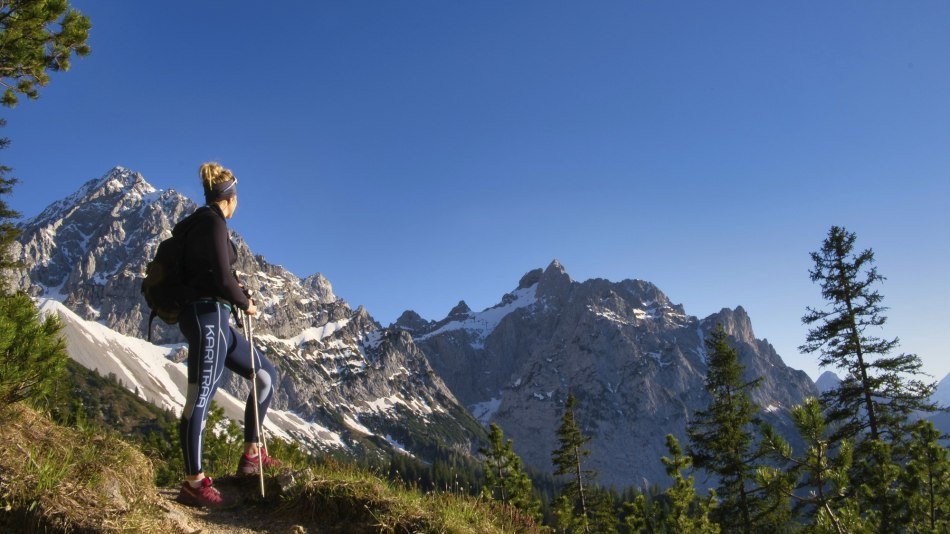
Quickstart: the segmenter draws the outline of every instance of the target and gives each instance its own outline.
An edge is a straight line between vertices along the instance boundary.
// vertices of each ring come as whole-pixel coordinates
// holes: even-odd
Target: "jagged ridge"
[[[444,320],[427,321],[411,310],[404,313],[393,326],[409,331],[454,393],[482,422],[498,422],[528,465],[543,471],[552,471],[550,453],[556,446],[555,433],[567,394],[572,392],[580,401],[579,419],[586,425],[585,432],[592,436],[590,466],[600,472],[602,482],[620,487],[631,484],[668,483],[658,458],[666,454],[664,436],[669,432],[684,440],[687,420],[708,402],[703,387],[706,369],[704,339],[716,324],[723,323],[750,377],[763,376],[763,383],[753,397],[765,410],[765,417],[791,438],[787,410],[816,391],[805,373],[788,368],[767,341],[755,339],[749,315],[740,307],[723,310],[702,320],[689,315],[654,285],[641,280],[625,280],[616,283],[601,279],[574,282],[556,259],[547,268],[528,271],[514,291],[503,296],[498,305],[480,312],[461,313],[457,306]]]

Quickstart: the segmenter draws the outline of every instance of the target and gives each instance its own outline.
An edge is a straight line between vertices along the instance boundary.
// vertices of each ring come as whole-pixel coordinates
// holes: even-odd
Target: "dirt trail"
[[[262,503],[257,495],[259,489],[256,478],[223,477],[215,480],[215,485],[224,495],[236,497],[239,502],[234,507],[211,509],[188,507],[177,502],[178,488],[160,488],[161,507],[169,524],[180,534],[210,534],[214,533],[247,534],[269,533],[274,534],[312,534],[324,531],[312,526],[305,526],[293,521],[293,518],[284,517],[274,511],[279,502],[274,496],[280,494],[275,482],[267,500]]]

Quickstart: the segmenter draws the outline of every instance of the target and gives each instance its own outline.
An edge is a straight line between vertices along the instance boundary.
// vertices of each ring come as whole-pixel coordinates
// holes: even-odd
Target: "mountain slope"
[[[381,328],[364,309],[352,310],[347,303],[334,295],[330,283],[319,274],[303,279],[253,253],[239,235],[231,233],[238,249],[237,271],[255,295],[261,313],[254,325],[260,347],[275,361],[279,382],[272,407],[310,430],[280,428],[319,447],[334,446],[350,450],[406,451],[425,459],[441,449],[472,452],[482,441],[485,432],[457,401],[407,334]],[[20,288],[49,301],[45,305],[66,318],[71,333],[70,356],[90,368],[109,367],[130,389],[137,388],[152,401],[173,408],[182,404],[181,367],[167,359],[182,360],[181,336],[177,329],[155,321],[155,339],[166,344],[160,347],[124,336],[119,342],[102,330],[107,328],[125,336],[144,337],[148,310],[138,290],[146,267],[161,240],[168,237],[174,224],[197,207],[194,203],[173,190],[159,191],[138,174],[119,166],[20,225],[22,233],[12,251],[27,267],[16,281]],[[246,398],[247,383],[228,374],[222,388],[238,398]]]
[[[42,314],[55,314],[61,320],[70,358],[104,376],[112,375],[122,384],[141,398],[162,409],[180,414],[184,404],[187,387],[187,368],[183,361],[175,362],[185,348],[180,346],[159,347],[142,340],[120,334],[96,322],[84,320],[61,303],[51,299],[41,299],[39,307]],[[303,420],[293,413],[281,410],[270,410],[264,428],[269,434],[310,444],[323,449],[344,447],[340,434]],[[221,392],[214,398],[228,417],[239,421],[243,420],[245,401],[239,400],[227,392]]]
[[[791,437],[788,409],[817,392],[805,373],[788,368],[767,341],[755,339],[749,317],[742,308],[726,309],[702,320],[690,316],[652,284],[635,279],[615,283],[597,278],[581,283],[573,281],[556,259],[546,269],[527,272],[514,291],[505,295],[497,306],[474,313],[462,302],[440,321],[426,321],[413,311],[404,312],[394,325],[411,333],[432,364],[460,400],[482,421],[499,423],[527,464],[543,471],[552,471],[550,453],[556,446],[555,434],[568,392],[579,400],[578,416],[591,440],[590,467],[599,471],[602,482],[618,486],[667,481],[659,459],[665,452],[664,435],[669,432],[684,440],[687,421],[696,410],[705,407],[708,400],[703,385],[706,371],[704,339],[719,322],[724,326],[750,378],[760,376],[765,379],[753,398],[764,410],[764,418]]]

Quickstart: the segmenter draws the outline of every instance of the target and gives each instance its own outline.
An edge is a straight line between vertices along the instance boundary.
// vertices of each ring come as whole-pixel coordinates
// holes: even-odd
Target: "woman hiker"
[[[201,297],[183,307],[179,316],[179,328],[188,341],[188,388],[180,424],[180,438],[185,462],[186,478],[179,492],[178,501],[191,506],[218,506],[230,504],[231,500],[223,497],[202,470],[202,435],[211,401],[225,367],[248,380],[252,378],[251,348],[249,342],[230,325],[229,319],[235,307],[252,317],[258,311],[253,301],[247,296],[232,270],[232,266],[236,261],[236,248],[228,237],[227,220],[233,216],[238,204],[236,187],[237,181],[231,171],[216,163],[204,163],[200,169],[206,205],[176,225],[176,235],[180,230],[186,232],[183,257],[183,282]],[[266,449],[258,447],[258,429],[254,422],[253,397],[249,395],[245,412],[244,431],[245,450],[239,462],[238,474],[257,475],[262,467],[276,467],[280,463],[267,455]],[[254,353],[259,418],[261,427],[272,398],[276,375],[274,365],[256,349]]]

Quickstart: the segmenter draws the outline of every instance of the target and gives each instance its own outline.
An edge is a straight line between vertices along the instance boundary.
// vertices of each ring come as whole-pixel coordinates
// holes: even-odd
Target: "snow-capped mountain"
[[[476,421],[462,408],[406,332],[382,329],[362,307],[356,310],[334,295],[329,281],[318,274],[303,279],[253,253],[239,235],[231,234],[238,248],[238,270],[262,312],[254,324],[259,344],[274,360],[280,376],[273,407],[313,429],[293,431],[323,445],[350,448],[404,449],[423,458],[439,448],[472,451],[485,433]],[[83,332],[107,327],[117,334],[144,339],[148,312],[139,290],[146,264],[177,221],[198,207],[175,190],[158,190],[136,173],[118,166],[99,179],[90,180],[72,195],[47,207],[41,214],[20,224],[22,233],[12,252],[27,266],[17,284],[35,296],[61,302],[72,314],[66,324]],[[164,347],[126,341],[105,343],[122,350],[104,350],[99,336],[93,343],[96,351],[71,343],[70,355],[88,367],[116,365],[96,361],[113,360],[133,369],[137,352],[168,357],[179,353],[180,332],[155,320],[154,336]],[[239,398],[246,398],[247,382],[231,377],[222,387]],[[175,366],[147,365],[140,374],[176,375]],[[169,386],[167,395],[149,399],[167,404],[178,402]],[[72,340],[92,339],[86,334],[71,336]]]
[[[788,410],[817,391],[806,373],[788,368],[767,341],[755,339],[749,317],[742,308],[726,309],[701,320],[688,314],[652,284],[638,280],[610,281],[598,279],[574,282],[556,259],[545,269],[532,270],[494,307],[475,313],[462,301],[441,321],[427,321],[414,312],[406,310],[394,325],[410,333],[457,397],[483,422],[497,422],[513,441],[515,449],[530,466],[547,472],[552,470],[550,453],[557,447],[555,434],[567,395],[572,392],[579,402],[578,417],[591,439],[589,466],[599,472],[602,483],[619,486],[668,481],[659,458],[666,454],[664,436],[671,432],[684,442],[686,424],[693,413],[709,402],[704,389],[706,366],[704,340],[717,323],[722,323],[746,370],[747,378],[764,377],[753,398],[763,409],[763,417],[792,439]]]
[[[814,382],[819,393],[824,393],[838,387],[842,380],[832,371],[826,371]]]

